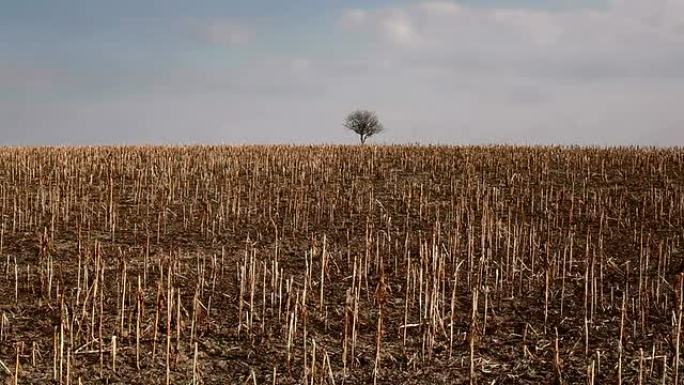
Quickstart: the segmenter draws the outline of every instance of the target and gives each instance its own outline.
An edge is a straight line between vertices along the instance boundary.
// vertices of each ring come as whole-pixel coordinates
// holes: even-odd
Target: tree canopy
[[[361,144],[364,144],[368,138],[383,131],[384,127],[380,122],[375,112],[364,110],[356,110],[347,115],[344,124],[345,127],[359,135]]]

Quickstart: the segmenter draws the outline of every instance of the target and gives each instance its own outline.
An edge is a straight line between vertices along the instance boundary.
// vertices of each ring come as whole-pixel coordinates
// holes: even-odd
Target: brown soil
[[[13,384],[18,356],[18,383],[105,384],[369,384],[458,384],[601,383],[650,384],[672,383],[677,375],[682,316],[681,287],[684,270],[684,150],[481,147],[252,147],[0,149],[0,196],[2,231],[0,250],[0,362],[0,381]],[[117,344],[115,368],[113,364],[113,335]]]

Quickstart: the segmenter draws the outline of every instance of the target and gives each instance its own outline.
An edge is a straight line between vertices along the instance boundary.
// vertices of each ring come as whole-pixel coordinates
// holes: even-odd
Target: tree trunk
[[[367,138],[363,135],[360,135],[360,141],[362,145],[364,145]]]

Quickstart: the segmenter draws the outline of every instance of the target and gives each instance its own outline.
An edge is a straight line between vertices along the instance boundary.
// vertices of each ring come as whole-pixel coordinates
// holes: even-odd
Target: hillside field
[[[9,384],[530,384],[684,384],[682,287],[684,280],[684,150],[647,148],[334,146],[155,147],[0,148],[0,381]]]

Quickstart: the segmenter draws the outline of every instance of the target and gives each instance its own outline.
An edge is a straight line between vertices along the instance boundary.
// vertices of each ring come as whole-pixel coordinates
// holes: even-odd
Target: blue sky
[[[181,1],[177,0],[121,1],[66,0],[57,2],[0,0],[0,144],[201,143],[351,143],[356,139],[340,126],[345,114],[356,107],[377,110],[388,131],[375,141],[387,143],[544,143],[684,145],[684,117],[676,103],[684,97],[684,0],[440,1]]]

